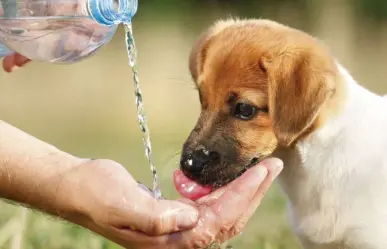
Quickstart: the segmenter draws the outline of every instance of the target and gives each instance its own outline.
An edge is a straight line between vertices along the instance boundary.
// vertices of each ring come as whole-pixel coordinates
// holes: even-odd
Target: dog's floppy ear
[[[269,110],[270,116],[272,120],[274,132],[281,146],[289,146],[312,125],[318,114],[322,106],[328,99],[334,90],[335,70],[335,64],[324,54],[311,53],[305,50],[286,53],[282,53],[269,61],[264,62],[268,78]]]
[[[203,69],[204,64],[207,56],[208,49],[210,46],[210,44],[214,37],[235,23],[235,19],[229,19],[225,20],[220,20],[216,22],[200,35],[198,39],[193,46],[190,53],[189,60],[189,69],[194,81],[197,81]]]
[[[201,34],[199,38],[195,43],[191,50],[189,58],[189,68],[191,75],[195,81],[196,81],[203,69],[203,66],[207,51],[208,46],[208,42],[210,38],[210,34],[211,30],[207,30],[207,31]]]

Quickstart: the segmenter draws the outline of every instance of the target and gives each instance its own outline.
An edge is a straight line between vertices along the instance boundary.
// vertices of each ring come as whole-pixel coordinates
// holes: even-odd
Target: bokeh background
[[[219,18],[242,17],[269,18],[308,32],[324,41],[336,56],[361,84],[378,93],[384,93],[387,89],[387,84],[384,79],[387,75],[387,0],[250,0],[139,0],[139,9],[134,21],[134,32],[139,52],[139,65],[141,84],[152,137],[155,163],[159,173],[163,194],[170,198],[179,197],[172,185],[172,173],[178,166],[180,148],[194,124],[199,113],[199,101],[188,71],[188,54],[193,42],[201,32]],[[113,159],[121,163],[139,180],[150,185],[151,174],[144,156],[140,132],[137,124],[132,77],[125,49],[123,29],[121,27],[113,40],[92,57],[84,61],[70,65],[57,65],[34,62],[10,75],[0,71],[0,118],[21,129],[68,152],[81,157]],[[0,248],[10,249],[19,247],[6,235],[18,230],[9,223],[12,219],[22,226],[25,217],[25,231],[22,249],[116,249],[120,247],[82,228],[61,222],[38,213],[28,212],[28,217],[23,215],[22,209],[2,202],[0,206]],[[243,234],[230,242],[237,249],[255,248],[260,249],[300,249],[289,228],[285,213],[285,200],[277,186],[273,186]]]

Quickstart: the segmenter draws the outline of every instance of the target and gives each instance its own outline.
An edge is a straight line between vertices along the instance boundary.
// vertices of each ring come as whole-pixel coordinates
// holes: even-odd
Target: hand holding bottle
[[[8,56],[3,59],[3,68],[6,72],[10,72],[9,73],[13,71],[17,68],[24,66],[27,63],[31,61],[31,60],[17,53],[15,53],[13,54]]]

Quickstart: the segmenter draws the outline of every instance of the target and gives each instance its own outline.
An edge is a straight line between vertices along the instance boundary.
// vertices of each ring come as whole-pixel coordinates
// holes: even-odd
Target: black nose
[[[203,149],[199,149],[201,150],[197,150],[192,153],[187,153],[183,154],[183,155],[180,162],[182,171],[194,177],[196,176],[198,177],[205,167],[215,163],[219,163],[220,157],[219,153],[214,151],[210,151]]]

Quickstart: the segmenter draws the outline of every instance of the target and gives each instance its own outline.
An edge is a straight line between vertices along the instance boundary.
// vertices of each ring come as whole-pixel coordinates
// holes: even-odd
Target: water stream
[[[127,48],[128,56],[129,60],[129,64],[132,68],[135,92],[137,111],[137,117],[139,122],[140,128],[143,134],[143,141],[145,149],[145,154],[149,164],[152,173],[153,181],[153,187],[152,191],[153,195],[156,199],[161,199],[162,196],[157,175],[157,172],[152,160],[152,151],[150,135],[144,108],[143,103],[142,93],[140,87],[139,75],[137,68],[137,51],[133,34],[132,25],[131,23],[124,23],[125,31],[125,40]]]

